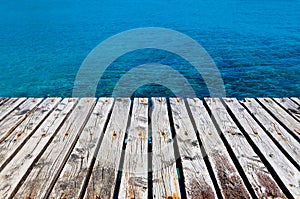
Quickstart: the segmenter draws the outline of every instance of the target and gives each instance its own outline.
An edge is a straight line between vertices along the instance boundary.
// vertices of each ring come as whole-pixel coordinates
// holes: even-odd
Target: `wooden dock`
[[[168,199],[189,198],[201,199],[218,198],[291,198],[300,199],[300,98],[251,98],[240,101],[234,98],[183,99],[179,98],[136,98],[132,100],[128,98],[78,98],[0,98],[0,198],[25,198],[29,199],[42,198],[86,198],[97,198],[101,199],[112,198],[164,198]]]

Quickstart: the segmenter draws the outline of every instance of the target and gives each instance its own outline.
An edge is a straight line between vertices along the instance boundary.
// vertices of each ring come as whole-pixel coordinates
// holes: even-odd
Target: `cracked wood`
[[[119,167],[124,139],[126,131],[130,108],[131,102],[129,98],[117,98],[115,103],[109,123],[104,135],[98,154],[97,153],[95,162],[84,197],[89,199],[90,198],[99,198],[104,199],[113,198],[114,190],[117,179],[117,175],[119,171]]]

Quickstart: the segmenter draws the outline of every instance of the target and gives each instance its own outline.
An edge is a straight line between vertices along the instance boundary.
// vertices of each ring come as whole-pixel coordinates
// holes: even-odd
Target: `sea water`
[[[187,35],[198,42],[211,56],[219,69],[225,86],[226,96],[239,98],[248,97],[267,97],[300,96],[300,0],[294,0],[176,0],[110,0],[104,1],[54,0],[50,1],[42,0],[12,0],[0,3],[0,96],[14,97],[29,96],[37,97],[56,96],[67,97],[71,96],[76,75],[81,64],[90,51],[100,43],[111,36],[130,29],[146,27],[161,27],[175,30]],[[168,65],[177,70],[188,80],[198,97],[204,97],[209,95],[205,82],[183,58],[173,53],[155,49],[141,49],[121,56],[108,67],[103,77],[99,80],[96,96],[111,96],[116,84],[124,72],[138,65],[149,63],[156,63]],[[136,96],[174,96],[174,92],[162,85],[150,84],[141,87],[132,95]]]

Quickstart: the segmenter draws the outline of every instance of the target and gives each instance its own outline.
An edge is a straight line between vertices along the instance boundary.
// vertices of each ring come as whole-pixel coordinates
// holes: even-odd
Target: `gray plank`
[[[200,138],[211,165],[223,198],[236,198],[240,197],[249,198],[250,196],[245,185],[232,160],[211,119],[211,117],[204,106],[202,101],[198,99],[188,99],[188,103],[197,128],[198,134]]]
[[[0,172],[8,162],[14,155],[24,144],[26,141],[40,124],[48,115],[59,102],[60,102],[61,98],[47,98],[38,106],[36,110],[26,117],[24,121],[14,129],[11,133],[4,141],[0,143]]]
[[[243,134],[233,120],[222,103],[220,99],[215,98],[205,99],[205,100],[213,115],[222,133],[229,144],[242,169],[250,183],[250,184],[256,195],[259,198],[268,197],[268,192],[266,191],[272,190],[268,186],[263,180],[270,182],[274,181],[268,170],[261,160],[259,156],[255,152]],[[261,187],[269,188],[267,190]]]
[[[122,151],[122,147],[126,131],[131,102],[129,98],[118,98],[115,103],[111,117],[108,126],[106,130],[98,153],[96,159],[87,188],[85,194],[85,198],[99,198],[104,199],[113,197],[120,161]]]
[[[300,151],[299,142],[296,141],[294,137],[271,116],[256,100],[252,99],[246,98],[246,100],[242,102],[248,109],[251,113],[264,127],[269,133],[271,137],[273,137],[277,142],[295,161],[300,160]],[[299,166],[299,161],[295,163]]]
[[[169,115],[168,117],[166,98],[152,98],[152,110],[151,114],[152,140],[152,165],[153,187],[153,198],[181,198],[181,193],[180,193],[178,177],[176,167],[176,160],[174,152],[173,144],[172,135],[170,128]]]
[[[298,97],[291,97],[291,101],[292,100],[298,104],[300,107],[300,98]]]
[[[16,198],[46,198],[50,193],[51,189],[59,175],[80,134],[81,133],[94,106],[96,100],[93,98],[81,98],[78,103],[74,110],[70,115],[65,121],[51,142],[47,142],[46,145],[47,147],[39,159],[34,165],[32,169],[22,185],[19,189],[16,195]],[[45,143],[41,144],[34,143],[36,144],[32,144],[35,148],[30,150],[30,156],[34,152],[39,153],[35,151],[38,149],[44,148]]]
[[[270,98],[258,98],[258,99],[262,105],[272,113],[273,117],[277,118],[285,127],[289,129],[294,136],[295,137],[298,139],[299,142],[300,138],[300,123],[298,122],[290,115],[285,111],[275,102]]]
[[[136,198],[148,198],[148,98],[135,98],[134,101],[130,129],[128,135],[127,143],[125,153],[124,163],[122,172],[122,176],[119,194],[118,198],[129,198],[127,199]]]
[[[198,142],[197,138],[196,133],[193,128],[193,125],[190,119],[186,108],[183,99],[179,98],[171,98],[170,101],[172,116],[175,128],[177,142],[181,159],[182,167],[187,198],[200,198],[198,199],[207,198],[217,198],[215,189],[204,161],[202,155],[200,144]]]
[[[9,98],[5,98],[4,97],[0,98],[0,106],[6,102]]]
[[[300,105],[299,105],[290,99],[288,98],[274,98],[274,100],[278,103],[290,114],[299,122],[300,122]]]
[[[278,148],[270,138],[241,104],[235,99],[224,99],[224,101],[233,113],[236,118],[246,132],[248,136],[256,146],[275,171],[285,186],[289,191],[295,198],[299,197],[300,192],[298,183],[300,181],[300,177],[299,172],[294,165],[290,163],[288,159],[285,156]],[[282,192],[276,185],[273,179],[271,179],[267,181],[266,180],[265,189],[269,192],[275,197],[282,197]]]
[[[29,114],[33,112],[36,106],[41,103],[43,99],[41,98],[36,98],[38,99],[33,98],[29,98],[22,104],[17,108],[14,110],[5,118],[0,122],[0,143],[2,143],[12,132]]]
[[[100,98],[98,101],[88,122],[79,138],[77,143],[73,150],[52,191],[49,198],[79,198],[81,193],[84,191],[84,184],[87,179],[88,172],[95,157],[95,152],[99,146],[100,142],[100,137],[102,136],[105,124],[107,121],[110,110],[111,111],[114,100],[113,98]]]
[[[16,108],[27,99],[25,98],[10,98],[10,99],[5,102],[5,103],[0,106],[0,121],[2,120]]]
[[[26,143],[24,146],[0,173],[0,181],[3,182],[0,186],[0,195],[4,198],[12,198],[14,193],[16,192],[19,186],[21,181],[25,178],[29,170],[36,161],[46,147],[53,136],[64,120],[64,119],[71,110],[76,102],[75,100],[68,102],[71,99],[64,99],[58,106],[55,111],[51,113],[47,119],[36,131],[31,138]],[[15,198],[21,198],[30,197],[34,198],[36,196],[28,194],[24,196],[19,192]],[[32,187],[34,191],[34,184]],[[36,183],[40,183],[37,180]]]

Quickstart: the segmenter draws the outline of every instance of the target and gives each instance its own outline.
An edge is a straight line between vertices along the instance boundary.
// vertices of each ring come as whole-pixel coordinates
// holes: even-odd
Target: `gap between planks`
[[[188,112],[183,102],[178,101],[178,99],[170,99],[171,110],[172,114],[168,115],[167,100],[164,98],[152,98],[153,108],[150,113],[151,117],[151,127],[147,130],[148,124],[148,99],[143,99],[144,102],[139,101],[142,99],[134,99],[133,108],[131,118],[130,117],[130,100],[118,99],[116,100],[120,108],[115,111],[116,103],[113,108],[112,108],[113,100],[108,102],[108,105],[104,107],[105,113],[101,116],[101,108],[97,106],[100,101],[100,98],[95,108],[93,104],[89,105],[89,107],[83,106],[84,110],[80,110],[71,108],[68,113],[59,116],[60,118],[58,124],[50,131],[50,135],[46,135],[47,139],[43,138],[43,133],[41,137],[35,132],[39,132],[42,127],[51,128],[51,125],[59,118],[56,118],[55,113],[59,114],[61,105],[65,102],[65,98],[55,109],[56,104],[50,105],[53,107],[41,108],[46,104],[45,100],[37,101],[36,104],[32,103],[28,103],[30,99],[21,98],[19,99],[16,98],[12,99],[8,99],[0,104],[0,122],[6,123],[9,121],[14,121],[12,128],[8,128],[2,135],[2,141],[9,140],[11,141],[22,130],[19,127],[26,129],[23,140],[20,141],[14,146],[12,151],[18,151],[18,153],[14,152],[8,154],[4,159],[6,163],[1,169],[5,168],[0,174],[0,179],[8,181],[4,186],[9,186],[13,188],[8,189],[0,185],[0,193],[9,193],[3,196],[9,198],[14,195],[17,197],[23,197],[27,196],[32,197],[43,197],[50,196],[50,198],[54,198],[63,196],[78,197],[82,197],[84,192],[87,199],[91,196],[96,196],[100,197],[102,193],[104,198],[109,198],[113,197],[116,182],[107,181],[106,189],[97,188],[96,182],[104,183],[97,177],[96,169],[99,169],[99,154],[103,155],[102,151],[107,150],[109,145],[100,146],[100,137],[102,136],[101,132],[106,125],[105,134],[104,132],[102,143],[115,137],[120,136],[119,141],[115,146],[119,146],[122,150],[122,146],[127,128],[127,119],[130,118],[130,125],[129,135],[138,134],[133,137],[128,136],[128,139],[134,140],[134,138],[144,134],[140,132],[140,129],[145,129],[146,133],[150,128],[152,131],[152,136],[153,154],[152,158],[153,180],[153,187],[149,187],[148,186],[148,175],[147,171],[148,165],[147,163],[148,157],[143,158],[143,156],[137,157],[135,156],[131,157],[127,152],[132,151],[140,146],[140,142],[133,144],[135,141],[127,143],[122,176],[118,195],[122,197],[124,196],[128,198],[133,195],[138,197],[137,193],[141,193],[141,198],[145,198],[149,192],[148,189],[153,188],[153,197],[167,197],[180,198],[181,196],[176,166],[176,158],[172,138],[173,140],[170,124],[170,119],[174,125],[175,131],[177,135],[175,138],[179,147],[179,152],[182,159],[182,166],[185,181],[186,195],[192,198],[193,194],[198,193],[196,188],[193,189],[189,180],[194,178],[190,176],[197,176],[197,178],[202,179],[208,184],[202,187],[211,187],[212,191],[212,198],[217,196],[214,188],[205,164],[201,156],[198,161],[196,156],[186,152],[191,148],[185,143],[185,133],[189,132],[187,137],[192,144],[192,149],[198,150],[199,146],[193,145],[195,141],[199,145],[197,138],[196,133],[203,132],[198,135],[203,143],[209,142],[211,138],[218,140],[219,138],[211,136],[207,138],[203,137],[207,131],[206,129],[202,129],[202,125],[212,125],[208,128],[210,133],[216,131],[214,125],[211,121],[199,120],[199,115],[193,114],[196,110],[190,105],[195,102],[188,99],[187,103],[191,106],[187,107],[197,119],[194,120],[195,126],[191,123]],[[270,166],[273,168],[276,173],[277,177],[276,179],[280,179],[282,183],[280,186],[285,186],[289,192],[296,198],[298,197],[298,192],[294,190],[300,190],[296,183],[299,172],[297,174],[297,169],[288,163],[293,157],[294,163],[298,161],[298,156],[294,156],[288,159],[286,157],[287,154],[281,154],[274,142],[276,140],[265,137],[267,141],[267,146],[270,148],[274,147],[277,149],[273,153],[279,153],[282,161],[287,165],[288,165],[289,171],[284,170],[281,166],[274,165],[274,160],[267,157],[265,158],[269,162],[267,168],[262,170],[267,171]],[[269,191],[278,196],[283,193],[278,189],[276,182],[269,176],[269,182],[273,183],[271,188],[261,183],[255,175],[251,176],[251,173],[257,174],[257,171],[250,171],[245,168],[244,167],[243,159],[233,157],[234,160],[232,164],[231,156],[225,154],[231,165],[236,164],[236,160],[238,160],[237,171],[227,170],[230,172],[237,172],[238,179],[239,177],[238,171],[242,173],[242,178],[246,177],[246,187],[251,189],[257,197],[265,194],[262,190]],[[270,110],[275,114],[272,114],[269,120],[277,122],[280,127],[287,123],[283,120],[287,118],[292,118],[292,121],[296,121],[295,117],[291,116],[292,114],[287,111],[285,107],[276,105],[275,98],[271,107],[264,106],[264,109]],[[258,132],[264,131],[266,129],[260,129],[262,122],[257,114],[252,112],[254,115],[245,115],[241,119],[238,114],[233,122],[229,119],[225,122],[229,128],[234,128],[235,122],[243,122],[246,117],[251,121],[251,128],[255,127]],[[213,151],[213,148],[207,144],[204,144],[205,151],[207,152],[215,176],[216,176],[218,185],[224,195],[226,188],[222,187],[222,182],[218,176],[219,168],[217,165],[217,160],[215,156],[209,154],[209,151]],[[58,151],[62,149],[59,145],[59,143],[65,143],[65,149],[67,150],[58,155],[62,158],[60,160],[54,158],[48,163],[57,165],[56,169],[51,169],[49,174],[45,168],[41,170],[40,167],[46,163],[48,158],[49,158],[54,154],[58,154]],[[138,163],[141,159],[146,161],[144,166],[140,164],[143,171],[143,175],[137,176],[135,175],[132,167],[131,160],[136,160]],[[233,146],[229,138],[225,136],[224,139],[218,142],[218,146],[224,149],[233,147]],[[110,173],[113,178],[117,180],[119,165],[122,165],[121,161],[121,154],[116,156],[117,163],[114,168],[114,172]],[[295,184],[291,179],[282,177],[281,172],[285,173],[290,171],[296,173]],[[193,165],[193,167],[198,167],[202,169],[201,178],[200,174],[191,172],[184,168],[190,168],[186,165]],[[141,154],[148,151],[148,140],[142,140],[141,151],[137,154]],[[265,145],[262,143],[251,141],[252,137],[246,136],[248,141],[250,141],[252,146],[254,145],[261,150]],[[100,123],[97,127],[99,134],[95,135],[95,137],[88,135],[93,131],[90,127],[94,125],[95,128],[96,123]],[[92,157],[91,153],[96,155],[92,156],[96,158],[94,166],[92,163],[93,158],[86,159],[83,168],[82,165],[82,157],[84,158],[88,154]],[[217,120],[218,125],[221,125],[223,134],[235,132],[222,127],[223,122]],[[88,150],[82,153],[80,152],[84,144],[86,149],[87,145],[92,146],[90,151]],[[40,118],[29,128],[26,127],[33,118]],[[65,140],[58,137],[61,133],[67,133],[69,137]],[[291,128],[297,127],[298,124],[293,122],[293,125],[284,126],[284,130]],[[38,175],[38,171],[48,175],[46,178],[40,178]],[[231,110],[235,113],[238,111],[242,110],[242,106],[237,109],[231,106]],[[112,129],[110,124],[113,117],[117,118]],[[70,185],[70,189],[62,189],[64,184]],[[206,104],[208,104],[209,109],[212,109],[209,104],[211,99],[206,99]],[[78,172],[79,174],[75,181],[70,181]],[[255,188],[258,181],[260,183],[260,187],[265,187],[260,189]],[[75,122],[81,120],[75,128],[73,123],[69,120]],[[294,188],[288,187],[287,183],[294,183]],[[108,117],[108,113],[111,109],[113,110],[111,118]],[[279,108],[279,112],[274,113],[273,107]],[[240,153],[231,149],[230,154],[234,151],[234,155],[238,155]],[[220,106],[216,108],[219,112],[222,108],[222,102]],[[123,126],[121,131],[115,130],[111,130],[120,128],[119,125]],[[72,188],[72,182],[75,187],[75,191],[70,191]],[[295,147],[299,146],[289,139],[293,145]],[[163,151],[168,151],[166,155],[161,155]],[[157,173],[158,168],[162,168],[161,173]],[[11,175],[13,168],[18,170]],[[25,152],[27,148],[28,152],[30,149],[34,150],[29,153]],[[226,147],[222,145],[224,140],[226,144]],[[202,111],[206,114],[205,106]],[[219,117],[218,112],[213,115]],[[44,139],[41,145],[40,140],[38,139]],[[263,153],[259,155],[267,156],[268,155]],[[31,155],[28,155],[21,154],[24,152]],[[79,114],[81,117],[72,116]],[[108,118],[109,124],[105,124]],[[264,166],[260,165],[260,169],[264,168]],[[281,145],[282,149],[288,150]],[[299,99],[296,97],[293,102]],[[251,109],[245,105],[248,108],[251,114]],[[281,116],[283,115],[288,116],[284,118]],[[69,136],[72,132],[75,135]],[[201,110],[201,106],[196,109]],[[264,111],[262,115],[267,115]],[[99,152],[97,156],[98,149],[97,146],[99,147]],[[112,156],[107,156],[108,160]],[[194,160],[199,163],[194,164]],[[108,171],[105,168],[103,172]],[[194,127],[198,130],[195,132]],[[91,102],[95,104],[95,100]],[[258,125],[256,121],[260,121]],[[22,183],[24,179],[26,183]],[[86,190],[83,189],[87,186]],[[204,113],[200,111],[202,115]],[[78,119],[80,118],[86,118],[84,119]],[[264,160],[260,162],[266,162]],[[110,186],[108,189],[108,183]],[[233,165],[234,170],[236,169]],[[201,100],[198,101],[202,103]],[[215,111],[213,107],[213,112]],[[52,120],[50,119],[52,115]],[[252,117],[256,119],[255,121]]]

